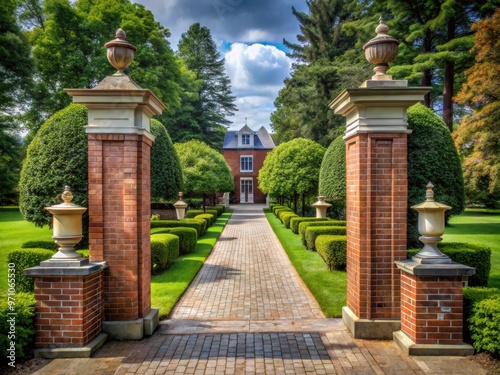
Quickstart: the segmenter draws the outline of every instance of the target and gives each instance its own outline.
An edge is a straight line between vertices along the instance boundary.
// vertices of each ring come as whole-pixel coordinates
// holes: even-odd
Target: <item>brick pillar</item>
[[[422,87],[414,88],[406,86],[406,81],[392,81],[367,81],[363,87],[345,90],[329,105],[335,112],[346,117],[347,123],[345,135],[346,147],[346,208],[347,230],[347,305],[343,310],[343,321],[355,338],[390,339],[393,331],[399,330],[400,324],[400,276],[394,261],[406,259],[407,171],[407,137],[408,133],[406,112],[407,108],[421,100],[429,88]]]
[[[463,343],[463,278],[476,273],[473,268],[454,263],[446,264],[421,264],[412,260],[406,260],[395,264],[401,269],[401,330],[394,333],[394,340],[408,355],[472,355],[474,351],[472,347]]]
[[[165,106],[148,90],[142,89],[125,74],[116,74],[106,78],[93,89],[73,90],[65,90],[73,97],[73,101],[87,106],[89,110],[86,131],[88,135],[88,155],[89,183],[88,188],[90,257],[91,261],[107,261],[109,266],[104,275],[105,322],[103,330],[113,339],[141,339],[145,335],[151,335],[158,323],[158,309],[151,309],[150,283],[151,261],[150,238],[150,151],[154,137],[150,132],[150,117],[156,114],[161,114]]]

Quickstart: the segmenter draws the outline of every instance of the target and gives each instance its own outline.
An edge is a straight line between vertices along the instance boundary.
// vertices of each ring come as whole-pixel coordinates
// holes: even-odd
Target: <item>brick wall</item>
[[[235,191],[234,192],[234,197],[239,204],[240,196],[240,177],[251,177],[253,181],[254,203],[266,203],[266,195],[261,192],[258,188],[258,184],[257,177],[260,170],[267,155],[272,150],[248,150],[224,150],[224,157],[231,170],[234,180]],[[240,156],[243,155],[253,156],[253,172],[240,172]]]
[[[150,311],[150,215],[150,151],[152,142],[144,136],[120,134],[88,134],[88,157],[89,179],[88,204],[90,218],[89,229],[90,261],[108,261],[109,267],[104,273],[105,320],[134,320],[143,316]]]
[[[463,341],[462,331],[463,327],[463,304],[462,277],[417,277],[402,271],[401,280],[401,330],[407,334],[415,344],[462,345]],[[451,307],[451,313],[445,313],[441,311],[443,307]]]
[[[103,272],[98,272],[88,276],[81,276],[59,277],[51,276],[34,278],[35,286],[34,290],[36,301],[35,327],[36,331],[35,343],[38,348],[73,347],[80,347],[89,343],[101,332],[104,318],[102,295],[103,283]]]
[[[358,134],[346,140],[346,184],[347,252],[347,305],[359,319],[400,319],[400,291],[399,272],[393,262],[406,259],[406,221],[407,199],[407,134],[378,134]]]

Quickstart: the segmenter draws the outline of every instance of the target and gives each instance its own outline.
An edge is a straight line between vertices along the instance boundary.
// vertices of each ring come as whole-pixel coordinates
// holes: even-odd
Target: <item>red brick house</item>
[[[261,127],[258,131],[254,131],[246,125],[238,131],[232,130],[227,131],[225,137],[223,147],[224,157],[231,169],[234,179],[235,193],[234,198],[237,203],[266,203],[266,196],[258,188],[257,176],[266,156],[275,146],[274,142],[265,127]]]

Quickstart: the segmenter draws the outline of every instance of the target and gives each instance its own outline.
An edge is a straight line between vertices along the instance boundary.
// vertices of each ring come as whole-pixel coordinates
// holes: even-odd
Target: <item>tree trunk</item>
[[[302,216],[305,216],[305,195],[306,194],[302,193]]]
[[[445,61],[444,78],[443,103],[443,119],[451,133],[453,130],[453,101],[452,101],[454,89],[454,61]],[[456,23],[454,18],[451,18],[448,22],[448,42],[455,38],[455,29]]]
[[[430,30],[426,30],[422,46],[422,52],[426,53],[427,52],[431,52],[432,48],[432,34]],[[430,69],[426,69],[422,72],[423,74],[421,80],[421,86],[425,86],[428,87],[432,86],[432,73]],[[423,103],[426,107],[430,108],[432,103],[431,102],[431,98],[430,93],[425,94]]]
[[[297,192],[294,192],[293,200],[294,208],[294,213],[297,213],[297,206],[298,200],[298,196]]]

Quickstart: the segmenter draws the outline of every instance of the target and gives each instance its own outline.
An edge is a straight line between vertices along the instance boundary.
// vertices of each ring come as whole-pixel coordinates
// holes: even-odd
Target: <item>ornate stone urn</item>
[[[376,74],[371,78],[374,80],[391,80],[392,76],[385,74],[389,68],[389,63],[393,61],[397,57],[399,41],[392,36],[388,35],[389,27],[382,23],[382,18],[378,21],[380,22],[376,29],[377,36],[366,43],[363,47],[366,59],[371,63],[376,65],[374,69],[373,69]]]
[[[53,238],[59,247],[58,252],[49,261],[59,261],[78,260],[83,257],[75,251],[74,246],[82,240],[82,214],[88,209],[71,203],[73,196],[70,190],[69,186],[65,186],[65,190],[61,196],[64,202],[58,205],[49,206],[44,208],[53,215]]]
[[[418,222],[418,229],[421,236],[419,239],[424,245],[420,252],[413,257],[414,261],[424,264],[447,264],[452,262],[450,258],[444,254],[437,248],[437,244],[442,240],[442,235],[444,234],[445,222],[444,212],[451,209],[452,207],[434,201],[433,184],[429,182],[427,186],[426,201],[411,207],[419,213]]]
[[[318,201],[311,205],[316,208],[316,218],[326,218],[327,209],[333,205],[330,204],[325,202],[326,197],[324,196],[318,196]]]
[[[137,48],[128,42],[126,40],[126,33],[121,29],[117,29],[115,36],[117,38],[105,44],[105,48],[107,48],[107,58],[111,65],[118,70],[116,74],[122,75],[124,70],[128,67],[133,60],[135,52]]]
[[[183,192],[179,192],[178,195],[179,199],[174,205],[176,211],[177,219],[180,220],[184,219],[186,209],[188,205],[183,200]]]

